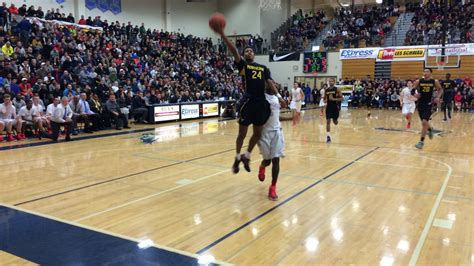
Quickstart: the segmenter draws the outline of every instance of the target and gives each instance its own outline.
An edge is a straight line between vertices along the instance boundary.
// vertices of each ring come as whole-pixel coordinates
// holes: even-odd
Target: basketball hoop
[[[259,8],[262,10],[266,11],[270,10],[274,10],[281,9],[281,0],[260,0]]]
[[[446,63],[443,61],[438,61],[436,62],[437,66],[437,69],[442,71],[443,70],[444,70]]]

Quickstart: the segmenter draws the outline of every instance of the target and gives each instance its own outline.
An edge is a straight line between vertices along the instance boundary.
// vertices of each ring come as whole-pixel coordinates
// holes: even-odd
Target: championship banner
[[[85,7],[90,10],[91,10],[97,7],[97,0],[85,0]]]
[[[298,52],[292,52],[288,53],[277,53],[269,54],[269,61],[272,62],[291,61],[299,61],[300,59],[300,53]]]
[[[121,0],[108,0],[109,2],[109,9],[112,13],[116,15],[120,13],[121,13],[122,9],[121,8]]]
[[[110,1],[108,0],[98,0],[97,4],[97,8],[103,12],[105,12],[109,10],[110,6]]]
[[[171,121],[175,120],[179,120],[180,116],[180,105],[169,105],[167,106],[155,106],[154,109],[154,122]]]
[[[380,49],[377,56],[377,61],[424,61],[426,56],[426,49],[424,48],[383,48],[385,49]]]

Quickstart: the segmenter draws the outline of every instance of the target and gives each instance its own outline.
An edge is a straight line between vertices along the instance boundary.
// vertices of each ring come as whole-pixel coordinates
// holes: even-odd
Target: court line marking
[[[209,250],[223,241],[246,227],[265,216],[270,213],[274,210],[284,205],[305,192],[327,179],[331,177],[350,166],[355,162],[365,157],[380,148],[375,146],[375,148],[367,152],[361,156],[349,163],[341,167],[329,174],[313,183],[302,190],[294,194],[285,200],[264,212],[255,217],[242,225],[223,236],[205,247],[201,249],[196,252],[198,254],[202,254]]]
[[[126,131],[106,133],[98,135],[91,135],[81,136],[73,138],[73,143],[76,141],[86,140],[93,139],[108,137],[115,136],[139,133],[156,130],[154,129],[156,128],[144,128],[140,129]],[[25,148],[42,146],[47,145],[66,143],[67,142],[61,141],[57,142],[50,140],[47,141],[37,142],[21,144],[5,146],[0,146],[0,151],[9,150],[13,150]]]
[[[428,196],[434,196],[438,194],[431,192],[425,192],[421,191],[404,189],[400,188],[395,188],[391,187],[381,186],[369,183],[364,183],[354,182],[346,180],[327,180],[324,182],[336,184],[352,185],[366,187],[374,187],[372,188],[387,190],[397,192],[413,193],[414,194]]]
[[[131,201],[109,208],[99,212],[88,215],[76,220],[76,222],[78,222],[97,216],[117,209],[122,208],[135,203],[163,194],[179,189],[183,187],[191,185],[223,173],[231,171],[230,169],[227,169],[196,179],[189,183],[176,186],[150,195]],[[260,161],[259,160],[255,160],[251,162],[251,164],[256,163],[260,163]],[[185,163],[189,163],[189,161],[183,161],[178,164]]]
[[[0,206],[16,210],[38,216],[55,221],[71,225],[77,227],[82,228],[104,234],[109,235],[134,242],[139,243],[144,239],[139,239],[127,236],[109,231],[95,227],[78,223],[73,221],[70,221],[55,217],[45,214],[40,213],[4,203],[0,203]],[[151,246],[160,249],[168,251],[190,257],[198,259],[200,255],[185,251],[153,243]],[[226,265],[232,265],[232,264],[216,260],[215,263]]]
[[[18,206],[37,201],[45,199],[72,192],[99,185],[112,182],[141,174],[151,172],[162,169],[170,167],[188,162],[197,160],[225,153],[231,151],[235,150],[235,148],[231,148],[233,149],[229,149],[215,153],[209,154],[202,156],[190,159],[182,162],[178,162],[158,167],[153,168],[146,170],[130,174],[114,178],[102,181],[85,186],[60,192],[53,194],[34,199],[14,204],[16,206]]]
[[[225,258],[226,262],[231,260],[247,249],[255,242],[271,232],[276,227],[281,225],[281,222],[275,222],[275,224],[259,234],[244,246],[239,249],[233,254]],[[334,215],[340,214],[342,210],[350,204],[354,200],[351,198],[342,202],[340,206],[332,211],[335,211]],[[310,204],[314,201],[309,201],[304,204],[282,219],[286,219],[290,218],[302,209],[306,208]],[[327,220],[321,219],[312,226],[309,231],[313,232],[316,229],[323,223]],[[280,261],[284,259],[288,254],[284,254],[281,259],[277,260],[277,262],[271,265],[280,265]],[[300,240],[295,240],[295,242],[300,242]],[[328,189],[331,190],[335,188],[335,187]],[[302,215],[297,215],[300,216]]]
[[[380,165],[383,166],[390,166],[403,168],[407,168],[425,170],[441,171],[445,172],[445,169],[434,169],[431,167],[419,167],[406,165],[382,163],[365,161],[358,161],[355,163],[362,164]],[[341,161],[349,162],[352,161],[348,159],[332,158],[328,158],[320,156],[302,155],[297,154],[295,155],[292,154],[292,156],[304,157],[305,158],[324,159],[328,160]]]
[[[415,266],[419,258],[422,249],[426,241],[429,232],[433,224],[435,217],[440,205],[449,182],[449,180],[453,170],[450,165],[436,159],[431,158],[423,155],[418,155],[418,156],[426,158],[442,164],[446,166],[448,170],[445,177],[439,192],[436,198],[433,206],[427,220],[425,224],[422,232],[416,245],[409,262],[409,266]],[[409,154],[405,153],[405,154],[414,156],[417,154]]]
[[[201,181],[221,174],[230,171],[230,169],[227,170],[224,170],[208,175],[205,176],[195,180],[193,182],[186,184],[175,186],[166,190],[165,190],[140,198],[109,208],[99,212],[88,215],[74,221],[78,222],[97,216],[117,209],[122,208],[135,203],[155,197],[178,189]]]

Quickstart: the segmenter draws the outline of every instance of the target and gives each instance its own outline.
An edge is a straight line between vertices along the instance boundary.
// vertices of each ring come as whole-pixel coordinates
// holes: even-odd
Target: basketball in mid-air
[[[209,25],[212,30],[217,33],[218,33],[222,32],[226,25],[226,21],[224,15],[221,13],[215,13],[210,17],[209,21]]]

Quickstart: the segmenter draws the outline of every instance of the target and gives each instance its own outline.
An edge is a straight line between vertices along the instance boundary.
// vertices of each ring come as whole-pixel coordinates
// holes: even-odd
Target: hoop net
[[[259,8],[263,10],[270,10],[277,9],[281,9],[281,0],[260,0]]]
[[[444,70],[444,68],[446,64],[446,62],[442,61],[438,61],[436,62],[438,70]]]

